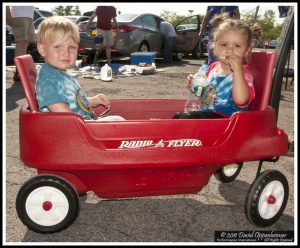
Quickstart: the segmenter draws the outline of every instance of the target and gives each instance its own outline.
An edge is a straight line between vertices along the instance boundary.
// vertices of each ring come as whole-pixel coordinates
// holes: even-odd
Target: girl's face
[[[234,30],[228,29],[230,30],[225,30],[220,32],[217,37],[214,48],[214,52],[217,57],[228,57],[233,55],[238,56],[242,58],[244,58],[250,50],[248,46],[248,42],[247,37],[242,31]]]
[[[62,71],[66,71],[66,69],[71,68],[75,64],[77,57],[78,45],[69,35],[65,35],[61,32],[57,32],[46,40],[45,44],[38,44],[37,46],[39,53],[45,58],[45,62]]]

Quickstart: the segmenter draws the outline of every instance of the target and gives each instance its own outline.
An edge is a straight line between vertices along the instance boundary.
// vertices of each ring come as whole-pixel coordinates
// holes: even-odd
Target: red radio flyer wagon
[[[28,102],[20,109],[20,156],[25,165],[36,169],[38,175],[28,180],[19,190],[16,202],[17,213],[22,222],[31,230],[42,233],[51,233],[63,230],[75,221],[79,213],[79,197],[92,190],[99,198],[114,198],[193,193],[199,192],[208,182],[212,174],[222,182],[230,182],[235,179],[246,161],[259,161],[257,176],[250,188],[246,199],[245,210],[248,221],[257,226],[270,226],[279,219],[287,203],[289,190],[286,178],[282,173],[276,170],[267,170],[261,173],[262,161],[277,161],[279,157],[287,153],[288,147],[287,134],[276,126],[276,111],[269,104],[276,53],[253,52],[248,66],[254,77],[256,97],[249,111],[232,114],[231,118],[191,120],[176,120],[171,117],[183,108],[186,99],[127,99],[111,101],[111,112],[124,117],[126,121],[84,121],[81,116],[73,113],[39,112],[35,95],[36,68],[30,55],[14,58]],[[99,114],[104,110],[99,106],[94,111]]]

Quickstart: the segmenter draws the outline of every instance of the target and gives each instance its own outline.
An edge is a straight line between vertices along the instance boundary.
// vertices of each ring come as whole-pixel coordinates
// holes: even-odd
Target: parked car
[[[194,56],[199,57],[205,52],[207,52],[208,40],[207,32],[201,41],[200,40],[198,35],[201,27],[200,19],[199,15],[194,15],[188,17],[184,19],[175,26],[175,28],[177,35],[176,41],[174,45],[174,50],[177,54],[182,53],[186,55],[191,54],[191,52]]]
[[[197,24],[180,24],[176,26],[176,30],[178,31],[185,30],[190,30],[197,29]]]
[[[88,34],[89,35],[96,36],[96,26],[97,18],[96,16],[92,23],[91,22],[87,29],[88,30],[84,30],[85,27],[87,23],[87,21],[83,21],[78,23],[79,32],[87,32]]]
[[[88,12],[84,12],[83,15],[85,16],[89,16],[89,17],[93,15],[94,11],[86,11]]]
[[[123,56],[130,56],[131,53],[139,51],[152,51],[160,53],[162,44],[162,37],[158,25],[159,20],[164,20],[161,18],[153,14],[121,14],[117,16],[118,27],[120,31],[118,37],[116,31],[117,30],[113,30],[113,34],[115,38],[115,43],[112,52],[119,54]],[[83,22],[79,23],[80,38],[79,51],[79,55],[93,55],[93,44],[94,38],[96,34],[96,20],[90,24],[88,32],[82,32],[84,27],[87,22]]]
[[[268,46],[268,48],[274,48],[275,49],[278,43],[278,41],[274,39],[275,40],[270,40]]]
[[[33,19],[34,21],[42,17],[48,17],[53,16],[53,13],[49,11],[43,10],[38,9],[40,8],[35,8],[34,13],[34,17]]]
[[[114,47],[112,48],[112,52],[125,56],[129,56],[134,52],[156,52],[158,57],[162,55],[162,46],[163,40],[158,25],[159,21],[163,21],[163,19],[157,15],[145,13],[143,14],[130,14],[124,13],[117,16],[117,20],[120,31],[118,37],[116,34],[116,30],[113,30],[115,41]],[[201,42],[199,43],[200,17],[196,15],[187,18],[175,26],[177,37],[174,46],[174,52],[178,59],[180,59],[182,55],[191,53],[201,55],[205,49],[206,45]],[[87,22],[78,23],[80,34],[79,55],[82,56],[86,55],[93,56],[95,52],[94,49],[94,40],[96,33],[96,21],[93,21],[89,26],[88,30],[85,33],[84,28]]]
[[[37,30],[40,23],[48,17],[41,17],[39,18],[33,22],[33,23],[35,30]]]
[[[71,20],[72,21],[77,24],[81,23],[79,22],[84,22],[89,20],[90,17],[88,16],[81,16],[72,15],[68,16],[61,16]]]
[[[68,19],[74,22],[74,23],[78,25],[81,22],[87,21],[90,18],[87,16],[61,16]],[[41,17],[39,18],[33,22],[34,24],[35,29],[37,29],[39,25],[46,17]]]

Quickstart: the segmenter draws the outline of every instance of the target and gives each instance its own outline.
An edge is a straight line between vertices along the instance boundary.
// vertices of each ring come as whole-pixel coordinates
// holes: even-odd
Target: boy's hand
[[[106,96],[103,94],[99,94],[93,97],[88,98],[89,102],[92,107],[97,107],[99,105],[103,105],[107,108],[111,107],[110,106],[110,103]]]

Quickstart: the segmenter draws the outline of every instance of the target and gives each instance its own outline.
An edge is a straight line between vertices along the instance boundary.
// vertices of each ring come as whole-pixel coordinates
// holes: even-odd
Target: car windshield
[[[129,22],[137,16],[137,14],[120,14],[120,15],[116,17],[118,23],[119,22]]]

